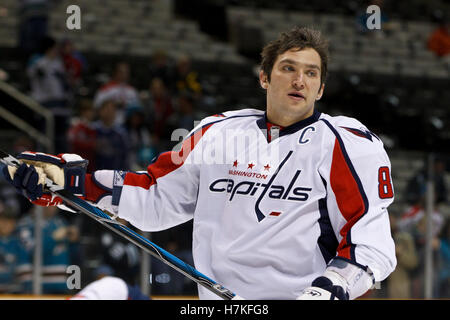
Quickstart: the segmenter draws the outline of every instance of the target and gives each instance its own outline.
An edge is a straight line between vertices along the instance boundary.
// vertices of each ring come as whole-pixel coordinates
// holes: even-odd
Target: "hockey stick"
[[[141,235],[135,232],[126,226],[112,219],[109,215],[98,208],[91,205],[87,202],[75,196],[60,186],[53,183],[50,179],[46,178],[46,183],[45,187],[49,189],[52,193],[63,199],[66,205],[75,210],[83,213],[94,219],[106,227],[133,243],[149,254],[178,271],[190,279],[214,293],[225,300],[237,299],[241,298],[234,293],[198,271],[193,267],[178,258],[167,251],[161,248]],[[16,158],[0,150],[0,161],[7,165],[18,167],[21,163]]]

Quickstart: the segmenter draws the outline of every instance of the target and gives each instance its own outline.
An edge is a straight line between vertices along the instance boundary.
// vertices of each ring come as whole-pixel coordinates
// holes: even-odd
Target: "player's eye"
[[[283,70],[288,71],[294,71],[295,70],[294,67],[293,67],[289,65],[285,65],[284,67],[283,65]]]
[[[307,71],[307,75],[310,77],[315,77],[317,74],[317,72],[313,71]]]

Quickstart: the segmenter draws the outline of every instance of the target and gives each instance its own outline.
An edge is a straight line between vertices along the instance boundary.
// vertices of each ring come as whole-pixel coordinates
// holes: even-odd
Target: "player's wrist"
[[[124,179],[127,172],[114,170],[97,170],[91,174],[87,174],[85,181],[85,200],[92,202],[92,203],[103,210],[107,210],[113,213],[117,213]]]
[[[348,300],[348,294],[347,294],[349,286],[347,280],[342,276],[338,273],[333,270],[331,270],[327,268],[321,277],[318,278],[314,280],[312,284],[318,286],[321,282],[320,278],[326,278],[330,283],[333,287],[340,287],[346,294]]]
[[[371,289],[375,283],[375,279],[373,273],[370,268],[354,264],[342,258],[339,257],[332,260],[329,264],[324,274],[325,275],[332,278],[334,274],[345,280],[344,288],[348,294],[351,300],[355,299],[361,296]],[[339,283],[334,277],[333,280]]]
[[[95,172],[91,173],[86,174],[85,183],[85,192],[84,199],[91,202],[96,203],[98,202],[104,197],[111,194],[112,190],[108,188],[103,184],[98,182],[95,178]]]
[[[305,288],[298,299],[301,300],[336,300],[334,299],[343,300],[354,299],[366,293],[374,284],[374,278],[372,273],[369,268],[363,268],[353,264],[345,260],[337,258],[331,261],[323,274],[312,282],[311,287]]]

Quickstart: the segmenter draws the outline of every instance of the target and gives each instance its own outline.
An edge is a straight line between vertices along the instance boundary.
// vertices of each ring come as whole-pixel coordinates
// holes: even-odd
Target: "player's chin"
[[[300,118],[302,120],[307,118],[312,115],[314,107],[314,104],[307,104],[305,101],[305,103],[292,106],[291,111],[292,109],[292,113],[296,115],[296,117]]]
[[[296,108],[306,108],[306,107],[308,104],[307,100],[304,98],[295,99],[289,98],[288,104],[295,107]]]
[[[301,99],[303,100],[291,101],[288,104],[288,105],[291,110],[292,111],[296,113],[301,112],[303,112],[309,109],[309,104],[306,99]]]

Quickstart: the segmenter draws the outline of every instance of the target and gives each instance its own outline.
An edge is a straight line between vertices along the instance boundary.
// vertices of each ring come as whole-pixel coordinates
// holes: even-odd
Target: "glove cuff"
[[[87,162],[86,165],[80,166],[75,165],[73,166],[67,166],[64,170],[65,185],[64,188],[72,193],[77,196],[81,196],[85,195],[85,179]]]
[[[342,284],[345,282],[345,290],[349,295],[349,299],[353,300],[361,296],[371,289],[375,282],[375,279],[371,270],[368,266],[364,266],[356,265],[342,258],[338,257],[330,262],[324,274],[327,278],[330,274],[332,275],[337,275],[332,279],[334,284],[339,278]]]
[[[87,174],[86,173],[84,189],[85,187],[85,200],[95,203],[97,203],[104,197],[108,195],[111,195],[112,190],[106,187],[100,183],[94,178],[94,174]]]
[[[91,174],[87,174],[85,183],[86,193],[85,199],[96,204],[99,208],[107,210],[114,213],[117,213],[124,180],[127,171],[105,170],[99,170]]]

